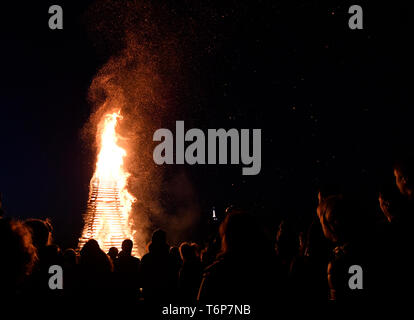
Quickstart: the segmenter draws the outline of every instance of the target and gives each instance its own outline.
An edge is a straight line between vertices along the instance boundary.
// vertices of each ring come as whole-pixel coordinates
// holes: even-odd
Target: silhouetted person
[[[181,244],[179,250],[183,263],[179,273],[179,286],[180,296],[183,301],[190,302],[195,302],[197,298],[198,292],[200,285],[202,272],[201,263],[196,251],[197,247],[186,242]]]
[[[289,282],[289,290],[291,298],[298,300],[307,301],[311,300],[320,301],[324,301],[328,299],[329,295],[329,289],[326,269],[332,255],[333,245],[324,235],[319,217],[321,212],[317,209],[307,230],[303,235],[303,241],[301,249],[302,254],[296,256],[292,263]],[[337,185],[330,184],[320,188],[317,195],[318,205],[330,196],[337,194],[340,189]]]
[[[261,303],[263,306],[270,305],[270,301],[275,301],[280,298],[285,289],[281,287],[280,274],[280,267],[277,262],[275,253],[270,241],[265,238],[264,234],[256,222],[253,216],[241,211],[229,212],[220,227],[220,232],[222,244],[222,249],[221,253],[215,262],[204,271],[202,283],[199,291],[198,300],[204,303],[245,303],[254,304]]]
[[[179,272],[183,262],[180,253],[179,248],[175,246],[174,246],[170,248],[170,252],[169,252],[172,265],[173,271],[176,275],[177,279],[178,279]],[[177,289],[178,287],[178,281],[177,283]]]
[[[193,242],[191,243],[190,244],[192,248],[193,246],[194,250],[194,251],[196,255],[199,260],[201,259],[200,252],[200,247],[197,243]],[[180,255],[181,257],[181,254]]]
[[[406,157],[402,158],[395,162],[394,167],[394,171],[395,181],[400,193],[410,200],[413,200],[414,196],[414,157]]]
[[[81,294],[92,294],[105,296],[111,288],[112,285],[110,275],[113,269],[113,266],[109,258],[104,251],[101,250],[97,241],[93,239],[87,241],[80,252],[79,266],[80,278],[79,277],[80,283]]]
[[[290,291],[292,296],[300,300],[315,300],[320,301],[327,300],[329,295],[329,290],[327,278],[326,269],[332,255],[333,246],[324,236],[319,220],[314,220],[311,224],[307,232],[304,236],[305,240],[303,251],[303,255],[296,257],[292,263],[290,277]]]
[[[118,248],[114,247],[111,247],[108,252],[107,255],[108,253],[108,255],[111,259],[112,263],[115,263],[116,258],[117,259],[119,251],[118,252]]]
[[[350,276],[349,272],[349,268],[354,265],[361,266],[363,271],[367,272],[369,269],[367,262],[367,257],[368,252],[365,244],[361,239],[363,225],[361,225],[361,213],[356,204],[342,195],[329,196],[321,202],[318,207],[318,213],[324,235],[334,246],[333,255],[328,265],[328,272],[327,277],[330,290],[329,298],[332,300],[340,300],[363,297],[366,297],[367,291],[367,279],[365,279],[365,285],[364,290],[354,290],[350,288],[349,283]]]
[[[32,243],[30,232],[22,223],[4,218],[0,219],[0,252],[2,257],[0,265],[0,298],[12,298],[21,293],[21,285],[25,279],[32,271],[37,258],[36,254],[36,250]]]
[[[282,221],[279,225],[276,237],[275,250],[278,258],[281,264],[283,274],[287,278],[290,272],[292,262],[294,258],[298,253],[299,249],[299,237],[290,225],[286,221]]]
[[[76,251],[73,249],[69,248],[64,251],[63,256],[63,285],[65,296],[71,296],[71,297],[76,295],[76,291],[79,287],[78,279],[79,275],[78,266],[78,257]]]
[[[394,225],[400,229],[401,233],[407,236],[406,240],[412,244],[412,237],[408,236],[411,232],[413,227],[414,221],[414,158],[408,157],[396,162],[394,166],[395,183],[401,195],[400,203],[398,210],[398,214],[393,213],[395,217]]]
[[[89,239],[85,244],[81,250],[80,253],[79,265],[86,271],[91,271],[100,273],[103,272],[112,272],[112,266],[106,254],[101,250],[99,245],[97,241],[93,239]]]
[[[161,230],[156,230],[153,234],[148,253],[141,258],[140,280],[143,290],[144,299],[148,301],[171,301],[176,289],[178,280],[175,271],[175,266],[169,254],[169,247],[166,241],[166,233]]]
[[[28,219],[24,221],[25,226],[30,230],[33,244],[37,250],[38,259],[31,275],[25,285],[26,294],[37,294],[37,296],[46,295],[53,295],[48,285],[49,271],[50,266],[56,264],[61,265],[60,249],[51,243],[53,229],[51,224],[48,220],[34,219]]]
[[[63,265],[67,267],[71,268],[75,267],[78,263],[78,257],[75,250],[71,248],[69,248],[65,250],[63,256]]]
[[[411,231],[413,227],[414,221],[414,157],[407,157],[400,160],[395,163],[394,168],[395,182],[401,196],[399,205],[398,210],[394,210],[391,214],[395,215],[394,220],[394,225],[401,229],[400,232],[408,236]],[[412,242],[411,237],[407,237],[406,239],[408,242]]]
[[[132,240],[127,239],[122,242],[122,249],[117,258],[114,265],[116,274],[115,273],[117,284],[120,290],[120,294],[127,296],[131,298],[138,298],[139,292],[139,280],[138,276],[139,272],[140,262],[139,258],[135,257],[131,255],[133,247],[133,243]]]
[[[397,188],[392,186],[387,186],[380,191],[378,199],[381,211],[386,219],[386,223],[391,223],[395,222],[400,219],[404,209],[403,204],[403,196],[399,193]]]
[[[204,268],[205,268],[212,264],[216,259],[216,258],[220,251],[221,247],[221,242],[220,235],[218,234],[213,237],[206,243],[204,248],[201,252],[201,263],[203,267]]]
[[[52,227],[49,221],[48,220],[34,219],[28,219],[24,221],[25,225],[30,228],[31,231],[33,244],[38,248],[46,247],[49,243],[50,244],[52,232]]]
[[[379,205],[383,214],[386,218],[386,222],[382,224],[377,236],[376,258],[375,262],[376,268],[376,278],[374,282],[376,295],[376,298],[381,299],[386,298],[389,300],[397,299],[407,296],[401,289],[403,283],[405,287],[410,287],[414,283],[413,278],[413,271],[414,266],[411,259],[407,255],[412,251],[413,245],[413,240],[412,235],[414,224],[414,165],[413,158],[409,156],[400,159],[394,165],[395,186],[398,190],[398,194],[391,188],[387,188],[380,193],[379,200]]]

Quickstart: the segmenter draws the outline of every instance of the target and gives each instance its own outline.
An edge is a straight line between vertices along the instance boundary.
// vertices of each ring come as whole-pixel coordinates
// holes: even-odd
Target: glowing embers
[[[115,182],[113,181],[101,181],[95,178],[91,183],[91,191],[87,211],[84,217],[85,221],[84,231],[79,243],[80,249],[90,239],[97,239],[103,251],[108,252],[109,248],[114,246],[120,249],[123,240],[131,237],[130,229],[128,221],[128,216],[125,216],[122,204],[120,200],[121,194]]]
[[[84,216],[85,225],[82,236],[79,240],[79,248],[82,248],[85,243],[90,239],[94,239],[98,241],[103,251],[108,252],[110,247],[116,247],[121,250],[122,241],[126,239],[133,239],[133,233],[130,226],[129,217],[132,205],[135,199],[126,189],[126,184],[129,174],[123,169],[123,160],[127,152],[118,145],[118,137],[116,131],[118,119],[122,119],[119,111],[104,116],[102,121],[98,126],[98,134],[100,145],[95,173],[91,181],[89,198],[87,210]],[[133,248],[133,254],[137,254],[136,248]]]

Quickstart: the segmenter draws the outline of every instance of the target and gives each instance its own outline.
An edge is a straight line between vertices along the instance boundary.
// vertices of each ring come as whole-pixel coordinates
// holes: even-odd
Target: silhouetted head
[[[395,162],[394,167],[394,173],[396,184],[401,194],[411,199],[414,197],[414,168],[413,157],[410,156],[402,158]]]
[[[178,247],[174,246],[173,245],[170,249],[170,256],[174,258],[177,258],[181,260],[179,249]]]
[[[17,285],[23,280],[24,276],[30,274],[37,259],[36,250],[32,243],[30,231],[20,222],[7,219],[0,219],[0,252],[2,257],[0,265],[0,292],[2,291],[15,290]]]
[[[69,248],[64,251],[63,257],[65,265],[67,265],[72,266],[77,264],[77,254],[75,250],[71,248]]]
[[[155,245],[162,245],[166,244],[166,232],[160,229],[159,229],[155,231],[154,232],[152,236],[152,244]]]
[[[149,251],[157,255],[168,256],[170,251],[168,250],[170,250],[169,246],[166,241],[166,234],[163,230],[159,229],[155,231],[154,231],[151,242],[149,245]]]
[[[108,252],[108,256],[114,261],[117,258],[119,251],[116,247],[111,247]]]
[[[197,257],[200,257],[200,247],[197,243],[193,242],[190,244],[194,249],[195,253]]]
[[[122,252],[123,250],[125,254],[126,253],[130,255],[132,251],[133,247],[133,241],[129,239],[127,239],[122,242]]]
[[[83,267],[89,268],[90,270],[94,270],[98,272],[107,271],[111,271],[112,267],[112,264],[109,258],[104,251],[101,250],[98,242],[93,239],[89,239],[85,244],[80,252],[80,265]]]
[[[50,244],[51,239],[52,227],[49,221],[48,220],[34,219],[27,219],[24,223],[29,229],[31,232],[33,244],[38,250],[45,247],[49,244]]]
[[[80,252],[81,257],[87,255],[99,253],[101,250],[98,242],[94,239],[91,239],[87,241],[83,247]]]
[[[43,250],[42,260],[43,259],[44,259],[46,263],[55,264],[59,264],[61,261],[62,255],[61,250],[59,246],[55,244],[49,244],[51,245],[47,245]]]
[[[197,259],[196,248],[190,244],[186,242],[185,242],[181,244],[179,249],[180,255],[183,261],[183,262],[196,261]]]
[[[335,195],[327,198],[320,203],[318,207],[318,213],[325,237],[331,241],[339,244],[344,243],[352,239],[355,235],[360,222],[358,216],[358,211],[349,200],[342,195]]]

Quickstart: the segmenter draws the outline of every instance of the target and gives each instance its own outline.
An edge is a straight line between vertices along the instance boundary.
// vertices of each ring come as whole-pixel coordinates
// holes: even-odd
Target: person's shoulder
[[[151,253],[146,253],[143,257],[142,255],[141,262],[142,263],[144,263],[150,260],[151,258]]]

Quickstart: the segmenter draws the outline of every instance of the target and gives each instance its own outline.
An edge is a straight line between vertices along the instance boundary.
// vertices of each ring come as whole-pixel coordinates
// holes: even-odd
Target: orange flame
[[[79,245],[81,248],[88,239],[93,239],[97,240],[103,250],[108,253],[109,248],[114,246],[121,250],[121,244],[124,239],[133,239],[134,233],[129,222],[131,210],[133,203],[137,200],[126,190],[127,180],[130,175],[124,168],[124,159],[127,154],[125,150],[118,145],[119,137],[116,132],[117,122],[123,118],[119,112],[110,113],[105,115],[98,127],[98,132],[100,148],[98,154],[95,173],[91,180],[90,193],[87,212],[85,215],[85,227]],[[133,253],[137,253],[136,248]]]

